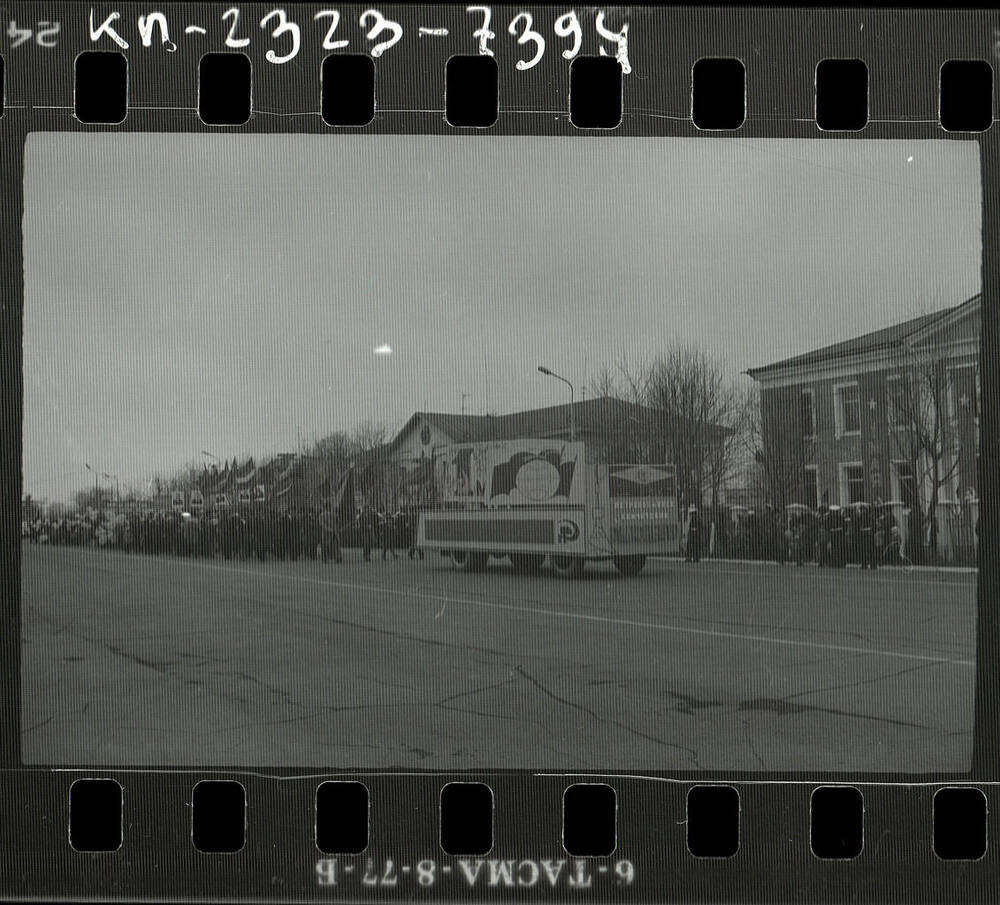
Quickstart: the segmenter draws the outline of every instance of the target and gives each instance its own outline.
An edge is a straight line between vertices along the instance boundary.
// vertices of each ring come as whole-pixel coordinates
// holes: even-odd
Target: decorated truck
[[[611,561],[623,575],[638,575],[650,555],[664,555],[677,550],[679,531],[675,468],[666,464],[606,464],[592,449],[590,461],[586,443],[539,439],[522,439],[448,445],[435,450],[433,462],[433,502],[421,508],[417,528],[417,547],[447,555],[457,570],[482,571],[491,558],[508,558],[516,571],[539,571],[547,557],[555,574],[567,578],[580,576],[587,561]]]

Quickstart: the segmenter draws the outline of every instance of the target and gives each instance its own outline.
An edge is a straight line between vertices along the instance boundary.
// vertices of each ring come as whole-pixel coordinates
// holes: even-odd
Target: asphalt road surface
[[[364,563],[353,549],[343,565],[302,562],[236,562],[143,557],[95,550],[24,545],[22,581],[22,757],[29,764],[457,769],[498,768],[645,770],[963,771],[969,768],[972,747],[975,639],[975,575],[883,570],[874,573],[756,564],[651,562],[638,578],[620,578],[611,566],[591,564],[583,580],[563,581],[547,573],[523,577],[497,561],[486,574],[456,574],[442,558]]]

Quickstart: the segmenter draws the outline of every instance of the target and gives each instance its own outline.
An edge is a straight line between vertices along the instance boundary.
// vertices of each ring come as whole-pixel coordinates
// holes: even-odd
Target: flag
[[[353,469],[349,469],[341,478],[333,495],[332,508],[338,524],[344,525],[354,521],[355,517],[355,500],[353,474]]]
[[[252,457],[248,461],[242,473],[236,473],[235,483],[241,487],[251,485],[257,475],[258,470],[254,465]]]
[[[977,489],[978,485],[976,463],[977,448],[976,423],[978,416],[978,399],[977,372],[974,367],[961,367],[951,371],[952,389],[952,402],[955,413],[956,442],[958,459],[957,472],[959,498],[963,498],[971,491],[973,496],[978,496]]]
[[[231,473],[227,467],[221,474],[217,475],[216,479],[211,487],[211,492],[219,494],[224,492],[230,489],[230,483]]]

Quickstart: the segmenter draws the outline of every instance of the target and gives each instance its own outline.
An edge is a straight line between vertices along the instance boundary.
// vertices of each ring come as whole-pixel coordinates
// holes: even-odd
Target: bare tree
[[[72,496],[73,504],[78,511],[84,513],[89,509],[94,509],[100,511],[110,498],[107,490],[99,486],[95,487],[89,487],[76,491]]]
[[[743,425],[738,437],[747,459],[752,462],[751,471],[756,495],[768,501],[780,511],[790,502],[804,502],[803,463],[813,458],[811,448],[814,441],[808,437],[808,426],[802,422],[801,400],[796,389],[762,391],[755,382],[747,391],[742,409]]]
[[[71,507],[63,502],[54,501],[47,503],[44,510],[46,518],[51,521],[56,521],[67,517],[71,511]]]
[[[386,444],[388,437],[388,429],[384,423],[368,421],[356,426],[351,435],[351,441],[357,452],[367,453],[381,450]]]
[[[944,488],[954,480],[959,468],[961,445],[960,412],[950,412],[949,398],[952,388],[947,367],[951,362],[946,350],[934,346],[918,347],[904,343],[895,358],[894,371],[887,382],[887,408],[891,443],[896,457],[906,462],[913,476],[916,505],[911,508],[909,536],[923,540],[925,523],[929,522],[929,553],[934,557],[938,556],[937,509]],[[979,384],[978,362],[973,367],[974,394]],[[912,550],[920,557],[923,551],[915,545]]]
[[[395,498],[396,481],[388,474],[386,447],[388,429],[382,422],[362,422],[350,431],[340,430],[334,431],[312,444],[305,453],[303,471],[310,496],[321,495],[328,492],[349,468],[355,468],[356,488],[372,503],[390,505]]]
[[[184,491],[199,486],[205,472],[205,463],[200,461],[192,460],[176,471],[166,481],[167,489],[171,491]]]
[[[351,435],[352,443],[355,451],[356,485],[365,499],[371,504],[388,510],[397,508],[402,495],[402,489],[405,473],[390,457],[388,445],[388,428],[381,422],[365,422],[355,427]]]
[[[706,490],[710,492],[713,505],[717,504],[724,483],[732,476],[739,458],[739,440],[747,405],[746,392],[729,376],[723,363],[692,344],[675,341],[651,361],[623,357],[613,366],[604,366],[589,387],[595,395],[612,397],[635,404],[636,414],[624,424],[615,426],[618,443],[633,460],[640,461],[663,455],[677,467],[678,497],[688,502],[702,502]]]
[[[751,388],[732,380],[725,380],[721,386],[711,410],[706,414],[711,420],[710,434],[705,445],[703,473],[707,482],[712,508],[716,507],[719,503],[723,489],[737,478],[746,462],[746,436],[751,407],[756,400]]]
[[[736,444],[731,432],[738,427],[737,419],[743,404],[739,390],[721,361],[713,358],[693,344],[675,341],[655,362],[650,376],[647,395],[649,406],[664,415],[671,426],[668,440],[678,475],[678,492],[685,501],[702,503],[706,490],[712,490],[712,504],[717,504],[722,482],[732,469]]]

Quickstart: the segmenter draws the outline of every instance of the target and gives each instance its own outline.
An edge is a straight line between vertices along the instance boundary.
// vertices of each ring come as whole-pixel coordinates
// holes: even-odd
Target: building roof
[[[748,369],[747,374],[754,379],[772,372],[792,368],[810,366],[863,354],[891,349],[916,339],[938,327],[942,326],[973,310],[981,302],[981,295],[977,294],[960,305],[916,317],[894,325],[757,368]]]
[[[544,438],[568,433],[570,424],[570,405],[566,403],[558,405],[501,415],[463,415],[429,412],[417,412],[409,418],[392,442],[393,446],[421,419],[433,425],[457,442],[512,439],[530,437]],[[656,422],[665,431],[674,426],[672,418],[657,410],[615,398],[604,396],[574,402],[574,414],[577,434],[611,432],[618,425]]]

